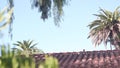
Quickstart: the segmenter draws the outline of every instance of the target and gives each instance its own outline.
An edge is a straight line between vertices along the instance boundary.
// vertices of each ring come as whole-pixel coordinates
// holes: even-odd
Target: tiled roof
[[[62,68],[120,68],[120,50],[108,50],[106,51],[88,51],[76,52],[72,52],[56,53],[47,53],[48,55],[52,55],[52,56],[57,58],[59,62],[59,67]],[[35,60],[36,58],[36,63],[39,61],[43,61],[45,56],[45,54],[37,54],[35,55],[34,56]]]

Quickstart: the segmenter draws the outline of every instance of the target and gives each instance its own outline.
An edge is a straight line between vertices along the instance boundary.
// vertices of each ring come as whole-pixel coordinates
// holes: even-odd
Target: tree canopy
[[[97,45],[99,45],[103,42],[106,46],[109,41],[111,43],[109,44],[115,45],[113,46],[117,49],[120,49],[120,14],[119,10],[120,6],[116,8],[115,11],[112,12],[107,10],[103,9],[100,8],[100,10],[99,14],[93,14],[98,18],[92,22],[88,25],[90,29],[89,36],[88,38],[91,38],[93,43],[94,43],[95,47]]]
[[[37,8],[41,15],[41,19],[45,20],[49,18],[49,17],[53,17],[55,25],[58,26],[61,24],[58,22],[61,22],[63,14],[64,13],[63,10],[64,5],[67,5],[70,0],[31,0],[32,2],[31,7],[33,8]],[[12,28],[13,30],[12,26],[15,15],[14,17],[14,10],[13,12],[14,6],[14,0],[8,0],[8,4],[7,8],[4,9],[0,11],[0,22],[3,22],[3,24],[0,28],[0,29],[5,28],[9,23],[9,33],[12,39]],[[10,18],[7,18],[7,22],[4,22],[4,18],[5,14],[9,14],[9,16],[5,16]]]
[[[51,12],[52,12],[54,20],[55,25],[59,26],[59,22],[60,22],[63,15],[63,9],[64,5],[65,5],[71,0],[31,0],[33,1],[32,6],[33,7],[38,8],[38,11],[41,12],[41,18],[44,20],[49,18],[50,16],[51,18]]]
[[[13,48],[13,51],[16,53],[18,53],[24,55],[39,54],[43,54],[44,52],[36,47],[34,47],[38,44],[36,43],[33,44],[33,40],[26,40],[28,41],[24,40],[22,42],[18,41],[16,41],[18,42],[13,44],[18,47]]]

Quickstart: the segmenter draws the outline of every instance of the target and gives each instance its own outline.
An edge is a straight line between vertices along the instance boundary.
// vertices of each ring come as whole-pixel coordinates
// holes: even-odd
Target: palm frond
[[[38,43],[36,43],[31,46],[30,47],[30,48],[34,48]]]
[[[31,41],[29,40],[27,41],[29,42],[28,45],[32,45],[33,41],[32,39]]]
[[[26,50],[26,46],[23,45],[25,44],[21,43],[23,42],[17,41],[18,42],[13,44],[19,47],[24,50]]]
[[[108,17],[113,14],[111,13],[113,12],[100,8],[100,11],[107,17]]]
[[[15,46],[20,47],[22,50],[21,54],[25,54],[26,53],[30,54],[34,54],[34,52],[39,50],[40,52],[41,50],[37,48],[36,49],[38,50],[35,50],[35,47],[38,43],[31,44],[33,43],[33,40],[26,40],[28,41],[24,40],[22,42],[18,41],[16,41],[18,42],[13,45],[17,45]],[[39,52],[35,52],[37,53]],[[41,52],[41,53],[42,53],[43,52]]]
[[[92,22],[90,22],[92,23],[88,25],[89,29],[93,28],[95,26],[99,25],[101,21],[102,20],[96,20]]]
[[[0,12],[0,22],[1,22],[5,20],[4,24],[0,26],[0,30],[2,30],[7,27],[8,24],[9,25],[11,23],[11,18],[13,13],[13,8],[10,9],[8,12],[7,11],[8,10],[8,7],[6,7]],[[7,12],[7,13],[6,12]],[[6,14],[6,15],[5,14]]]
[[[1,22],[5,19],[4,15],[6,11],[8,8],[9,7],[4,7],[3,10],[0,11],[0,22]]]

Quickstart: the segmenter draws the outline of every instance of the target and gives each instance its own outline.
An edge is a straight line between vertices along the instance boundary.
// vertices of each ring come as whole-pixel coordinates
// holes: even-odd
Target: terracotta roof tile
[[[50,55],[57,58],[58,59],[60,68],[120,68],[120,50],[107,50],[105,51],[89,51],[77,52],[73,52],[57,53],[47,53],[47,55]],[[34,57],[36,61],[36,65],[39,61],[44,61],[45,59],[45,54],[35,54]]]

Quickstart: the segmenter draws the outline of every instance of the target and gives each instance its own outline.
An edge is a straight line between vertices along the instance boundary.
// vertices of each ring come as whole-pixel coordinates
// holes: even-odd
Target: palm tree
[[[18,47],[14,48],[13,47],[13,51],[17,53],[23,55],[27,55],[36,54],[45,53],[43,51],[35,47],[37,44],[38,43],[32,44],[33,43],[33,39],[32,41],[28,40],[29,41],[23,40],[23,42],[17,41],[17,43],[13,44]]]
[[[113,12],[103,9],[100,8],[100,10],[99,14],[93,14],[98,17],[97,18],[97,19],[90,23],[88,26],[90,29],[89,35],[88,38],[91,38],[93,43],[95,46],[101,44],[103,42],[106,46],[109,41],[110,43],[110,45],[115,45],[113,46],[117,49],[120,49],[120,14],[119,10],[120,6],[116,8],[114,12]]]

